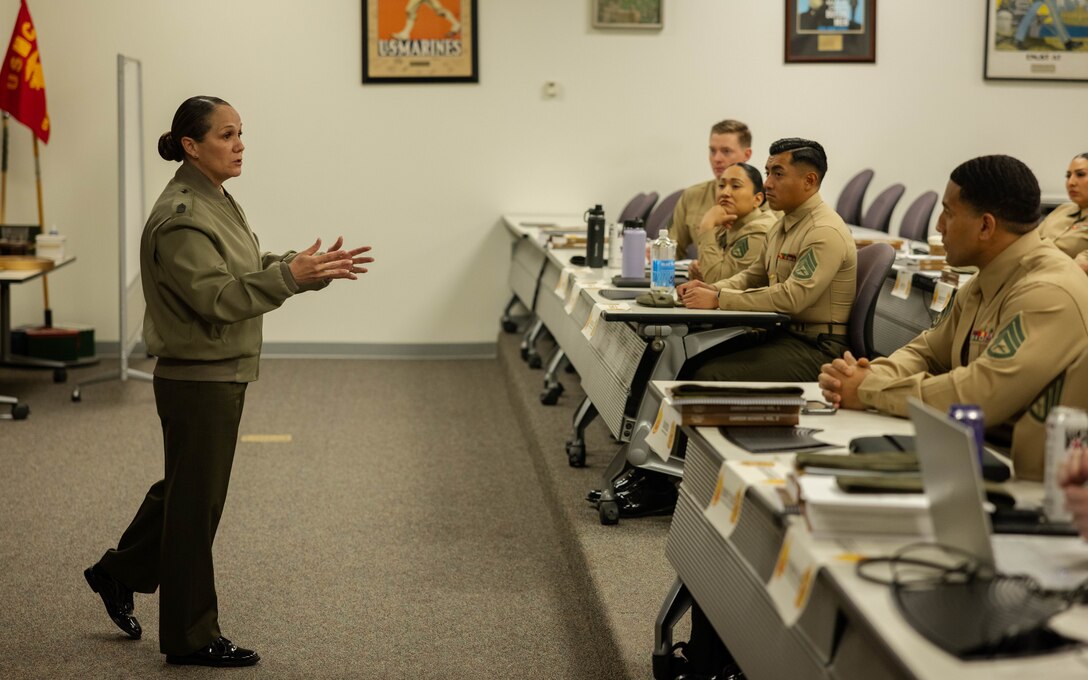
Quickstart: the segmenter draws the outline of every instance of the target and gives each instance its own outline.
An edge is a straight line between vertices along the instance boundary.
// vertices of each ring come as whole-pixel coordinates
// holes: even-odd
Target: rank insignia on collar
[[[986,355],[996,359],[1008,359],[1015,355],[1026,339],[1026,334],[1021,323],[1021,315],[1017,314],[1012,320],[1007,323],[997,335],[994,341],[987,350]]]

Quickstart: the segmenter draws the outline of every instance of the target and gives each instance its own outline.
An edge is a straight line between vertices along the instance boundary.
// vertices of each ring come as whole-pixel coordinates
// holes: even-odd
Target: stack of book
[[[684,384],[667,389],[667,402],[679,413],[682,425],[701,426],[792,426],[798,424],[801,408],[806,404],[801,387],[796,386],[776,387],[748,387]]]

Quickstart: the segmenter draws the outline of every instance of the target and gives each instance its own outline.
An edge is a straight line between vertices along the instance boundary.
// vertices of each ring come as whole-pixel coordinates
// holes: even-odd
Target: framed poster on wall
[[[362,49],[363,83],[477,83],[479,79],[476,0],[362,0]]]
[[[663,28],[663,0],[593,0],[593,28],[624,28],[655,29],[659,30]]]
[[[875,62],[876,50],[876,0],[786,0],[785,35],[785,62]]]
[[[989,79],[1041,80],[1060,80],[1079,81],[1088,80],[1088,3],[1078,0],[987,0],[984,78]]]

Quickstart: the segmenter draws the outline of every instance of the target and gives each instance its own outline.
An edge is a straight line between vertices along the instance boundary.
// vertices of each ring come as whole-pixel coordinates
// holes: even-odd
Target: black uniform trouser
[[[808,336],[790,331],[773,331],[766,335],[762,332],[748,334],[695,357],[684,366],[680,379],[716,381],[797,382],[813,382],[818,379],[821,365],[841,356],[849,347],[846,336],[826,334]]]
[[[220,637],[211,548],[225,502],[247,384],[169,380],[155,377],[154,384],[156,403],[163,430],[165,457],[165,478],[151,486],[138,512],[122,536],[117,548],[108,550],[98,564],[105,572],[135,592],[152,593],[160,587],[160,651],[165,654],[187,655]]]

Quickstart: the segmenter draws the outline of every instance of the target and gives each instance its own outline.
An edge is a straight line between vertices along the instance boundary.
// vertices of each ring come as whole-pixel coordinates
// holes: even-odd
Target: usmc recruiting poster
[[[985,66],[985,77],[991,79],[1067,80],[1088,80],[1088,0],[987,0],[987,39]]]
[[[478,69],[476,35],[476,0],[363,0],[363,82],[478,82]]]

